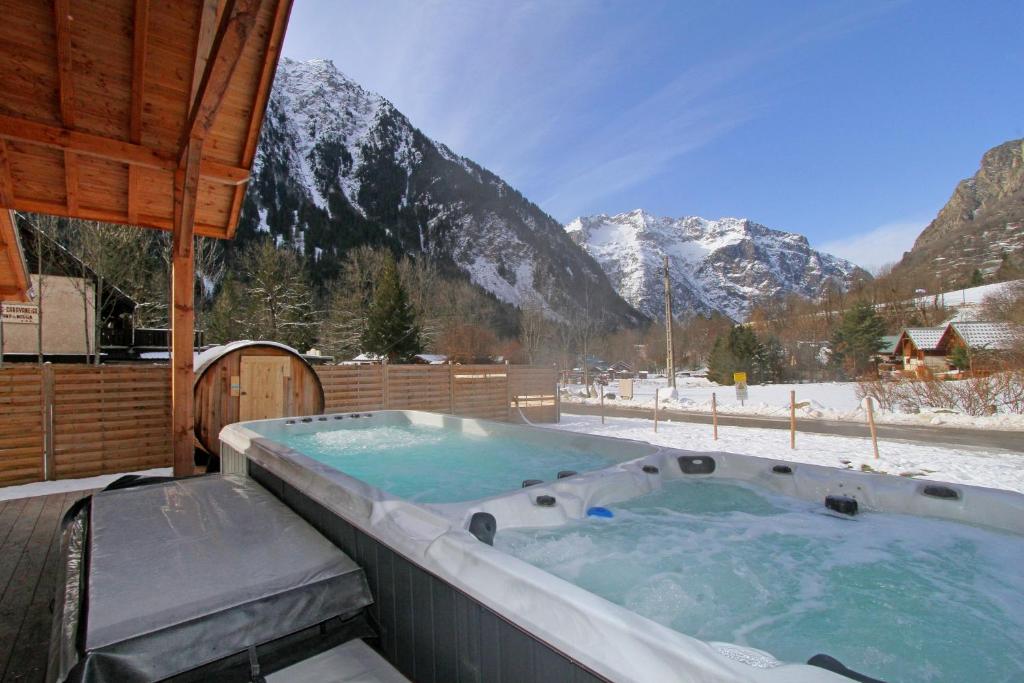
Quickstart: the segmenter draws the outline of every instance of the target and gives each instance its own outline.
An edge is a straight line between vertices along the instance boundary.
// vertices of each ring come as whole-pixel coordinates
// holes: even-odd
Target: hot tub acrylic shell
[[[240,473],[253,466],[272,474],[356,528],[601,677],[618,681],[849,681],[822,669],[796,663],[761,669],[722,655],[722,644],[710,644],[665,627],[483,543],[465,531],[474,512],[491,513],[501,528],[555,526],[584,517],[588,508],[617,503],[658,490],[664,481],[686,477],[717,477],[742,480],[788,496],[818,502],[831,495],[856,498],[860,509],[927,516],[987,526],[1024,534],[1024,495],[979,487],[945,484],[956,498],[924,495],[924,488],[938,483],[719,452],[703,453],[660,447],[641,442],[413,411],[380,411],[234,424],[220,433],[224,466]],[[618,465],[466,503],[415,504],[389,494],[284,446],[272,437],[286,433],[315,431],[351,424],[365,425],[390,423],[442,427],[476,435],[510,435],[529,443],[559,443],[622,456]],[[691,472],[707,469],[695,459],[711,458],[715,470],[705,474],[684,474],[679,458]],[[546,507],[536,504],[539,496],[554,496],[556,505]],[[730,646],[728,650],[744,652],[757,661],[758,651]]]

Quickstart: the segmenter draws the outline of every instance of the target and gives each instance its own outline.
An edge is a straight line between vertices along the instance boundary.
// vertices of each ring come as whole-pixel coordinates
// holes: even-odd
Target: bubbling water
[[[558,472],[564,470],[588,471],[607,467],[618,461],[610,456],[589,452],[569,446],[542,445],[504,436],[477,436],[439,427],[386,425],[336,429],[303,434],[274,436],[285,445],[394,495],[422,503],[444,503],[466,501],[504,493],[519,488],[525,479],[555,480]]]
[[[765,650],[784,661],[804,662],[816,653],[828,653],[861,673],[893,681],[1024,681],[1024,537],[966,525],[904,515],[864,513],[851,520],[826,513],[821,506],[768,493],[744,484],[709,479],[668,482],[662,491],[613,507],[613,519],[587,518],[558,528],[503,530],[496,536],[496,547],[675,630],[709,641],[721,641]]]

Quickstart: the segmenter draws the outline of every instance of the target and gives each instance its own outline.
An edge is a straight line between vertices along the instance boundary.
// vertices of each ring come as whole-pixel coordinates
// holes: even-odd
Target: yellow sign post
[[[742,406],[744,401],[748,399],[747,382],[747,374],[744,372],[734,372],[733,377],[736,390],[736,394],[737,400],[739,400]]]

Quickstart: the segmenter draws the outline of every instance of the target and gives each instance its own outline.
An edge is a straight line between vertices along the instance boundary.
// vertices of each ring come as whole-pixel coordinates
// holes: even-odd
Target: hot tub
[[[1020,568],[1000,561],[1024,547],[1024,496],[1011,492],[866,474],[724,453],[695,453],[624,440],[409,411],[386,411],[237,424],[220,433],[226,471],[247,472],[317,527],[366,569],[382,634],[381,650],[398,669],[415,680],[843,681],[846,677],[800,662],[817,653],[833,654],[868,676],[899,675],[902,680],[945,680],[959,675],[913,653],[887,652],[884,634],[893,629],[913,630],[915,613],[956,622],[964,605],[946,599],[957,582],[978,594],[1020,601]],[[929,553],[928,537],[968,538],[994,556],[981,573],[945,576],[911,596],[899,568],[915,569]],[[1004,629],[1005,654],[987,658],[996,680],[1021,674],[1020,621],[985,620],[985,605],[978,605],[971,629]],[[823,639],[810,621],[788,630],[790,640],[760,637],[764,622],[778,621],[792,602],[809,606],[821,601],[820,619],[840,635]],[[645,565],[643,554],[678,562],[688,554],[670,547],[685,542],[718,559],[687,564],[692,576]],[[870,544],[871,528],[886,529],[890,541],[928,529],[889,564],[879,561],[887,548]],[[858,572],[864,592],[839,595],[843,565],[884,565],[885,572]],[[850,612],[865,596],[892,597],[899,605],[880,605],[873,624],[870,609]],[[842,638],[868,638],[878,657],[861,660]],[[819,568],[803,567],[792,543],[810,543]],[[963,568],[964,547],[953,542],[934,550]],[[954,631],[930,628],[917,631],[920,642],[946,638]],[[801,523],[814,541],[785,535]],[[614,542],[635,543],[641,556],[615,549]],[[769,531],[776,521],[786,526],[775,547]],[[609,508],[612,519],[589,517],[595,507]],[[401,450],[386,448],[388,436],[406,440]],[[662,510],[666,519],[643,519],[644,510]],[[715,572],[723,576],[720,596],[711,589]],[[765,575],[757,575],[757,552],[764,553]],[[488,519],[497,526],[493,548],[488,541]],[[680,535],[666,537],[657,524],[666,524]],[[906,614],[908,623],[892,623],[892,614]],[[717,623],[693,619],[698,609]],[[627,531],[620,522],[637,522]]]

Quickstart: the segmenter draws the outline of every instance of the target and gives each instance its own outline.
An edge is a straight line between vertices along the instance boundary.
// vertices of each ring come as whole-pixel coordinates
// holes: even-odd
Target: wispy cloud
[[[917,237],[928,223],[929,219],[909,219],[890,222],[879,226],[865,233],[824,243],[817,249],[846,259],[876,274],[881,267],[900,260],[904,252],[909,250]]]
[[[295,4],[284,53],[297,58],[327,57],[363,85],[386,96],[428,134],[502,175],[561,220],[585,210],[597,199],[648,181],[681,157],[721,137],[771,106],[772,94],[753,77],[759,68],[809,43],[833,38],[870,19],[879,9],[825,7],[800,13],[736,45],[727,38],[707,53],[697,51],[675,71],[665,59],[675,41],[688,41],[701,27],[697,18],[676,31],[662,30],[667,4],[652,3],[637,8],[587,0],[500,2],[442,2],[438,0],[398,0],[372,3],[355,1]]]

